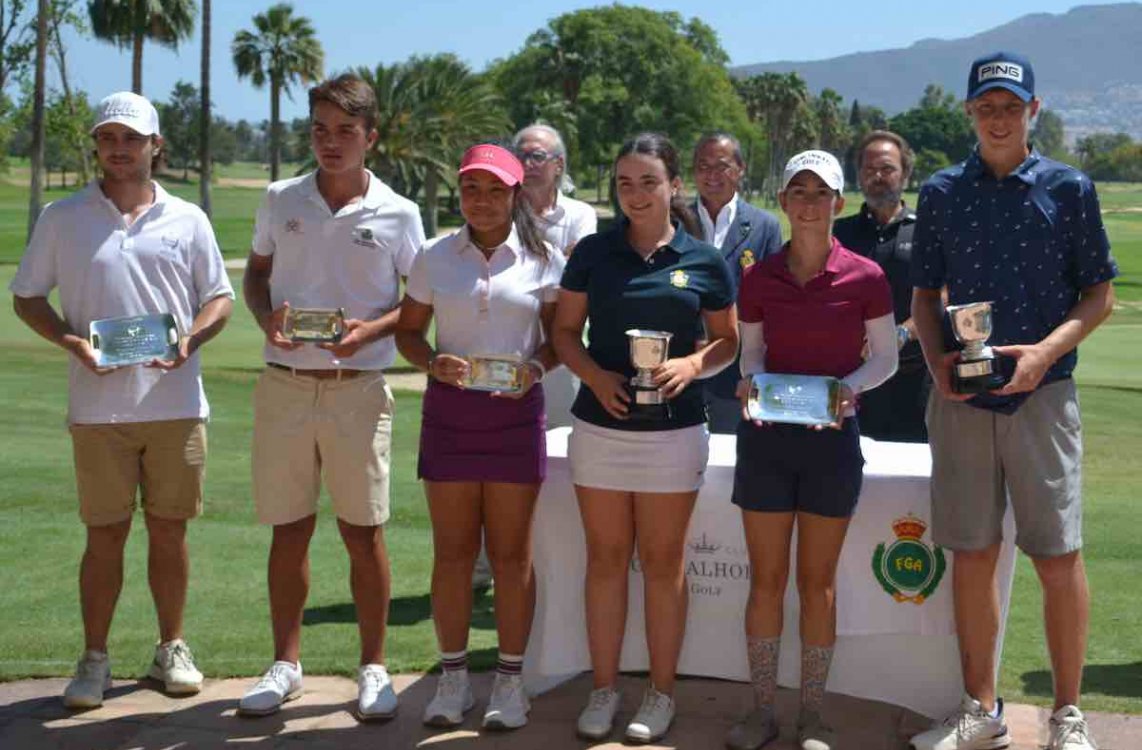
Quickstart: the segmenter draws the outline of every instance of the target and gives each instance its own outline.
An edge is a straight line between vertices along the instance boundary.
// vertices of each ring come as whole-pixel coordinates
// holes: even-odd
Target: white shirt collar
[[[699,219],[703,229],[704,239],[711,244],[720,247],[736,217],[738,198],[736,191],[728,203],[719,210],[716,220],[711,218],[701,198],[697,199]]]
[[[504,242],[497,246],[493,255],[502,248],[506,248],[512,252],[518,257],[522,257],[524,250],[517,234],[515,226],[513,221],[511,230]],[[483,254],[480,249],[471,238],[469,227],[466,223],[460,230],[460,241],[457,246],[457,252],[462,254],[466,250],[470,248],[472,251]]]

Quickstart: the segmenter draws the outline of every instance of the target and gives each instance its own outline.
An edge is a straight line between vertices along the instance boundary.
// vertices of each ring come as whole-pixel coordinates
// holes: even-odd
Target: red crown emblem
[[[921,519],[910,514],[908,516],[895,520],[892,524],[892,528],[895,535],[901,539],[907,539],[920,540],[927,529],[927,524]]]

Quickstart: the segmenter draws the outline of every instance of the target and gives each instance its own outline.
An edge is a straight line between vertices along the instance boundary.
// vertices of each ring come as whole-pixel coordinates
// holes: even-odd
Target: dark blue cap
[[[1034,73],[1029,60],[1022,55],[1006,52],[997,52],[977,59],[972,64],[969,76],[966,100],[971,100],[992,89],[1002,88],[1012,92],[1022,100],[1028,102],[1034,98]]]

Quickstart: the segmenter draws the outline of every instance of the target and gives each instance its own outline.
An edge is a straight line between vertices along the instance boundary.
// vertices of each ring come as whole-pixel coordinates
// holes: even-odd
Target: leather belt
[[[300,369],[268,361],[267,366],[288,372],[295,376],[312,378],[321,380],[328,379],[340,380],[353,378],[375,371],[367,370],[339,368],[325,369]]]

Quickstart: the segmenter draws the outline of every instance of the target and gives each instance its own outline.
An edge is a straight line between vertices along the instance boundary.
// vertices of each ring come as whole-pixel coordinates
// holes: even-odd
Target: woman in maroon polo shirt
[[[863,467],[855,409],[856,395],[885,381],[897,368],[897,352],[890,286],[878,264],[845,249],[831,234],[834,217],[844,208],[842,167],[830,153],[810,150],[792,158],[785,167],[779,201],[791,224],[791,239],[782,251],[754,265],[744,274],[738,300],[742,345],[740,394],[744,399],[750,374],[767,372],[838,377],[842,381],[842,421],[824,429],[794,424],[755,423],[746,418],[739,424],[733,502],[741,507],[751,566],[751,588],[745,618],[748,656],[756,709],[731,729],[726,745],[736,750],[758,749],[778,735],[774,704],[785,591],[794,523],[798,534],[797,582],[800,598],[802,657],[801,709],[797,727],[802,750],[830,750],[833,734],[821,719],[821,706],[835,639],[835,572],[842,544],[860,491]],[[867,341],[868,358],[861,357]]]

